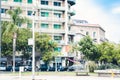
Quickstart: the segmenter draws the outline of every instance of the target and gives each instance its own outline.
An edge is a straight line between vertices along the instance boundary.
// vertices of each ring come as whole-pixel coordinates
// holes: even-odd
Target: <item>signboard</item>
[[[28,45],[33,45],[33,39],[31,38],[29,39],[28,40]]]
[[[61,63],[61,57],[55,57],[55,63]]]

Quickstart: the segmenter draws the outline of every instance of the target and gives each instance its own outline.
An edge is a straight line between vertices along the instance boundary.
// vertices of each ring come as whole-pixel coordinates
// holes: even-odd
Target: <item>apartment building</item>
[[[91,24],[89,23],[85,20],[73,20],[73,23],[71,29],[72,30],[75,32],[76,32],[76,34],[74,38],[74,41],[77,42],[81,39],[80,38],[84,37],[85,35],[89,35],[93,40],[95,43],[100,43],[106,41],[105,34],[105,30],[98,24]]]
[[[15,9],[17,7],[21,7],[22,11],[23,11],[22,16],[25,16],[29,18],[35,22],[35,31],[41,33],[46,33],[50,35],[54,41],[58,42],[58,48],[55,49],[60,52],[62,55],[60,56],[68,56],[67,48],[66,46],[68,46],[70,42],[72,42],[73,41],[74,33],[73,33],[69,31],[69,27],[71,24],[71,17],[76,14],[75,13],[71,8],[74,4],[75,6],[75,0],[2,0],[1,11],[1,15],[2,21],[8,21],[10,20],[10,16],[5,12],[9,9]],[[32,28],[32,23],[27,24],[21,25],[18,27],[27,27]]]

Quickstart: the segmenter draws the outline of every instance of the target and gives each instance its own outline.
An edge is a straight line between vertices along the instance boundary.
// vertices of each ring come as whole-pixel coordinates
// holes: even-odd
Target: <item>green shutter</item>
[[[61,47],[56,47],[58,48],[54,48],[54,51],[61,52]]]
[[[32,3],[32,0],[28,0],[28,3]]]
[[[27,26],[28,28],[32,28],[32,23],[28,23]]]
[[[1,0],[4,1],[9,1],[7,0]]]
[[[41,28],[48,28],[48,24],[45,23],[41,23]]]
[[[14,2],[22,2],[22,0],[14,0]]]
[[[61,29],[61,25],[59,24],[54,24],[54,29]]]

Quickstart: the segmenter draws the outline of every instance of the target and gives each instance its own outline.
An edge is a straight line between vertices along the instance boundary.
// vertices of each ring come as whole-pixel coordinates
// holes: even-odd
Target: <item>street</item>
[[[57,75],[38,75],[40,76],[35,76],[35,80],[120,80],[120,78],[108,77],[104,77],[90,76],[65,76],[61,75],[63,76]],[[22,77],[18,76],[8,75],[0,74],[0,80],[32,80],[32,75],[30,76],[20,76]]]

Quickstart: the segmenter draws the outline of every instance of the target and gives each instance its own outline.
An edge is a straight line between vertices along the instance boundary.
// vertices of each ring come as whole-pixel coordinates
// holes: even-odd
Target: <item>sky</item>
[[[79,19],[86,20],[90,23],[93,24],[98,24],[106,31],[105,35],[108,40],[116,43],[120,43],[120,0],[76,0],[76,5],[73,6],[73,8],[76,12],[76,15],[71,18],[75,19]]]

